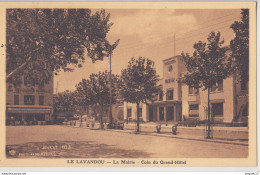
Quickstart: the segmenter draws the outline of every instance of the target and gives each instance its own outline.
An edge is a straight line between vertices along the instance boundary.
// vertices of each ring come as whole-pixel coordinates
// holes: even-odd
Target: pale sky
[[[154,61],[157,73],[162,79],[162,69],[163,67],[162,60],[176,55],[180,55],[182,51],[192,53],[193,51],[193,44],[199,40],[206,41],[208,34],[212,31],[220,31],[222,37],[225,41],[225,45],[229,45],[230,40],[234,38],[234,34],[230,27],[231,24],[235,21],[240,20],[240,9],[222,10],[211,10],[195,9],[179,10],[165,9],[159,10],[131,9],[123,10],[116,9],[110,10],[106,9],[111,15],[111,20],[114,24],[109,32],[108,37],[111,43],[120,38],[120,43],[114,52],[112,58],[112,73],[121,74],[121,69],[126,68],[129,60],[133,57],[137,58],[140,56],[148,58]],[[109,65],[108,58],[94,63],[88,57],[82,68],[77,68],[72,72],[60,72],[59,75],[54,77],[54,92],[56,92],[56,88],[58,83],[58,93],[67,90],[75,90],[75,85],[80,82],[83,78],[88,78],[91,73],[95,73],[102,71],[109,70]],[[175,34],[175,47],[176,53],[174,53],[174,32]]]

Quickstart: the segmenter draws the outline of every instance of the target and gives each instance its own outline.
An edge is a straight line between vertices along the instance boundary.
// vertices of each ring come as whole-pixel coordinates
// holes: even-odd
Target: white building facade
[[[207,119],[208,96],[208,92],[207,90],[191,88],[180,81],[184,72],[187,72],[181,56],[176,56],[163,60],[163,77],[159,83],[161,86],[163,93],[159,94],[157,98],[153,103],[143,104],[140,105],[140,119],[143,121],[177,122],[185,120],[195,120],[202,121]],[[234,74],[218,83],[210,89],[210,102],[211,116],[214,122],[219,123],[223,123],[242,122],[247,123],[248,119],[248,82],[243,82],[238,74]],[[124,119],[130,121],[136,121],[136,105],[124,102]]]

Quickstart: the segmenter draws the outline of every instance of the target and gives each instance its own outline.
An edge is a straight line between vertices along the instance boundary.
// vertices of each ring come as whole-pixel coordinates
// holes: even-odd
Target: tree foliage
[[[76,98],[75,92],[74,92],[67,90],[63,92],[61,92],[59,93],[54,95],[53,100],[53,106],[56,113],[63,113],[68,116],[72,116],[75,112],[77,107],[77,102],[75,96]]]
[[[78,98],[78,102],[82,105],[91,106],[97,106],[101,109],[100,118],[101,127],[103,127],[102,117],[103,117],[104,112],[104,108],[108,107],[110,103],[110,88],[109,73],[110,72],[106,71],[104,72],[100,72],[96,74],[92,73],[86,81],[86,79],[82,79],[82,81],[76,85],[76,90]],[[117,75],[112,74],[112,84],[111,82],[112,90],[112,103],[116,103],[119,98],[119,89],[121,82],[120,77]]]
[[[189,86],[198,88],[203,87],[205,90],[216,84],[218,82],[228,77],[232,73],[233,69],[232,59],[227,53],[227,47],[222,47],[225,41],[220,39],[220,32],[216,33],[212,31],[207,37],[208,43],[200,41],[194,44],[193,48],[195,49],[193,55],[187,54],[182,53],[183,60],[188,72],[184,75],[183,82]]]
[[[149,100],[152,101],[160,90],[159,86],[157,84],[158,80],[159,82],[159,77],[156,73],[156,71],[154,67],[154,62],[147,58],[143,57],[139,57],[138,59],[132,58],[129,62],[127,68],[122,70],[122,74],[121,77],[122,79],[121,94],[123,98],[126,102],[135,103],[139,103],[141,102],[146,103],[148,99]]]
[[[7,81],[16,84],[22,83],[20,76],[27,73],[33,83],[39,84],[43,81],[49,81],[53,74],[53,70],[57,74],[60,70],[69,71],[74,70],[68,65],[72,64],[81,67],[81,63],[85,61],[86,54],[91,58],[93,62],[97,60],[101,60],[108,55],[109,48],[106,48],[108,42],[106,38],[112,24],[109,20],[111,16],[103,10],[93,13],[88,9],[7,9],[7,29],[6,42],[7,63],[6,65]]]
[[[110,94],[109,92],[110,90],[109,73],[110,72],[106,71],[105,72],[101,72],[97,73],[98,74],[92,73],[89,77],[89,79],[82,79],[82,81],[76,85],[76,90],[78,94],[80,103],[82,103],[86,105],[96,104],[103,105],[108,105],[110,102]],[[114,104],[119,97],[119,95],[118,90],[120,82],[120,77],[117,75],[112,74],[112,101]]]
[[[236,59],[237,67],[243,80],[244,80],[248,81],[249,77],[249,9],[242,9],[241,13],[242,17],[241,16],[241,21],[235,21],[231,26],[235,34],[235,38],[230,42],[230,47],[232,51],[232,56]]]

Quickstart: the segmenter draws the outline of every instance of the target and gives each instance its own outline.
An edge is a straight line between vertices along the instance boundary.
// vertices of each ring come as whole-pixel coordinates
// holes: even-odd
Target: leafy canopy
[[[235,34],[235,38],[230,42],[230,47],[232,51],[232,56],[236,59],[237,67],[243,80],[248,80],[249,78],[249,9],[242,9],[241,14],[242,14],[241,21],[235,21],[231,26]]]
[[[143,102],[144,104],[148,100],[152,101],[156,95],[160,90],[159,86],[157,84],[159,76],[156,73],[156,71],[154,67],[154,62],[147,58],[143,57],[136,58],[138,59],[132,58],[129,62],[127,68],[122,70],[121,80],[122,78],[121,94],[123,98],[126,102],[134,103],[138,103]]]
[[[108,46],[106,38],[112,24],[109,20],[111,16],[103,10],[93,13],[88,9],[7,9],[7,29],[6,42],[7,63],[6,65],[7,81],[16,84],[21,83],[21,75],[28,74],[30,80],[34,83],[39,84],[43,81],[49,81],[53,74],[53,70],[57,74],[60,70],[69,71],[74,70],[69,65],[71,64],[80,67],[87,55],[91,58],[94,63],[97,60],[101,60],[110,53],[107,52],[111,49],[105,48]]]
[[[187,54],[182,53],[183,60],[187,70],[186,74],[184,74],[183,82],[188,85],[192,87],[201,88],[199,87],[204,87],[204,91],[205,90],[216,84],[218,82],[226,78],[231,74],[233,70],[232,61],[231,57],[227,53],[227,47],[222,47],[224,40],[220,40],[220,32],[216,33],[212,31],[207,37],[208,43],[200,41],[194,44],[194,51],[193,55]]]
[[[110,91],[109,72],[107,71],[103,72],[100,72],[96,74],[92,73],[86,81],[86,79],[82,79],[82,81],[76,85],[76,89],[77,95],[79,98],[79,102],[83,105],[92,105],[97,104],[101,106],[110,104]],[[112,103],[115,103],[119,96],[119,92],[118,89],[120,85],[121,81],[120,82],[120,77],[117,75],[112,74]]]
[[[76,111],[76,99],[75,92],[72,92],[68,90],[59,93],[54,95],[53,99],[54,105],[53,105],[56,112],[66,113],[67,115],[72,114]]]

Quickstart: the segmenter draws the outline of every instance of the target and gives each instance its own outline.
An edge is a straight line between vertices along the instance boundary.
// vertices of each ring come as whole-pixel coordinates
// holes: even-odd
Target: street
[[[219,143],[203,141],[199,141],[186,139],[181,139],[151,135],[134,134],[133,132],[125,132],[118,130],[93,130],[86,128],[82,128],[66,126],[52,125],[47,125],[43,126],[7,126],[6,133],[7,153],[7,157],[22,158],[93,158],[245,158],[248,154],[248,146],[242,145]]]

